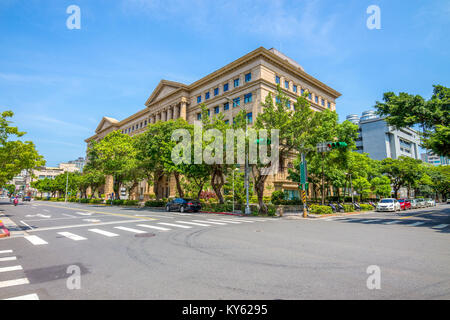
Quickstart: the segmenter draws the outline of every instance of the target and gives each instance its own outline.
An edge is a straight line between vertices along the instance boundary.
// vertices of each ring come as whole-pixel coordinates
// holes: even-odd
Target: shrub
[[[312,205],[310,208],[310,212],[316,214],[332,214],[333,212],[331,207],[329,206],[316,205]]]
[[[124,200],[123,203],[124,205],[129,206],[135,206],[139,204],[139,200]]]
[[[115,205],[120,205],[124,204],[124,200],[118,199],[116,199],[112,201],[112,204]]]
[[[354,206],[352,205],[345,204],[343,205],[344,207],[344,212],[354,212],[355,210],[354,211]]]
[[[268,215],[271,216],[275,216],[276,214],[276,205],[270,204],[268,206],[267,204],[268,210]]]
[[[88,203],[91,204],[97,204],[102,203],[103,200],[101,199],[89,199]]]
[[[274,191],[271,196],[271,200],[272,204],[278,205],[280,204],[284,204],[282,203],[284,200],[284,192],[280,190],[276,191]]]
[[[165,206],[167,202],[166,201],[158,200],[160,201],[156,200],[148,200],[150,201],[146,201],[145,204],[146,207],[165,207]]]
[[[83,198],[79,201],[82,203],[88,203],[89,201],[89,199],[87,198]]]
[[[263,201],[264,203],[268,203],[271,202],[271,196],[263,196]]]
[[[373,210],[373,207],[371,205],[367,204],[360,204],[361,210],[362,211],[369,211]]]

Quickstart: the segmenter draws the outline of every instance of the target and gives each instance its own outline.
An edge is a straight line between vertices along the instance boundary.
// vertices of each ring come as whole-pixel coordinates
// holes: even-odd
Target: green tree
[[[353,185],[354,189],[360,196],[360,200],[361,202],[370,194],[371,190],[371,185],[368,180],[364,177],[359,177],[353,180]]]
[[[383,97],[383,102],[376,102],[377,113],[382,116],[386,116],[387,123],[398,128],[420,125],[422,129],[423,141],[423,147],[434,151],[437,155],[450,156],[450,89],[441,85],[434,85],[433,95],[429,101],[418,95],[413,95],[406,93],[400,93],[397,95],[392,92],[385,93]]]
[[[371,181],[370,179],[372,193],[373,192],[377,197],[389,197],[391,194],[391,180],[386,176],[382,176],[378,177],[374,177]]]

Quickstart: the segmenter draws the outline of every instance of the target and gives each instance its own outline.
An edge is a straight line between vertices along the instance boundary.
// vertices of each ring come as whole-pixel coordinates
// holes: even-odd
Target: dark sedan
[[[182,213],[185,212],[197,212],[201,210],[201,206],[200,202],[196,200],[179,198],[175,198],[175,199],[171,201],[166,204],[166,211],[178,211]]]

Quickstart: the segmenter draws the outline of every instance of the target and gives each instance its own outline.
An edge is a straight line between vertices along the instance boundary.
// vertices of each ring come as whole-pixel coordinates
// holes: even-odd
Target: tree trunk
[[[257,194],[259,207],[259,214],[263,215],[267,215],[268,211],[268,209],[266,205],[263,200],[264,191],[265,187],[265,182],[268,176],[266,175],[261,175],[261,169],[258,169],[254,166],[252,166],[252,170],[254,179],[255,190]]]
[[[180,173],[178,172],[174,172],[174,176],[175,178],[177,191],[180,198],[184,198],[184,192],[181,185],[180,178]]]
[[[220,169],[214,169],[214,170],[211,176],[211,185],[218,198],[220,204],[222,204],[224,203],[224,199],[221,190],[223,186],[224,182],[224,180],[222,172]]]

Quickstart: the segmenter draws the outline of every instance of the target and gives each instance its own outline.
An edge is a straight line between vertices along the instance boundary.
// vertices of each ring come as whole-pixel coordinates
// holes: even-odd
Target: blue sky
[[[416,93],[428,98],[432,94],[432,84],[450,85],[450,1],[358,0],[277,1],[165,0],[0,0],[0,110],[14,110],[14,123],[27,133],[26,138],[35,142],[40,153],[44,155],[49,166],[85,155],[84,139],[92,135],[103,115],[110,116],[120,120],[143,108],[146,100],[161,79],[190,83],[261,46],[268,48],[275,47],[301,64],[307,72],[342,93],[342,97],[337,100],[337,110],[341,120],[349,113],[359,113],[372,107],[385,91]],[[370,30],[366,27],[367,7],[373,4],[381,8],[381,30]],[[68,30],[66,8],[73,4],[81,7],[81,30]]]

